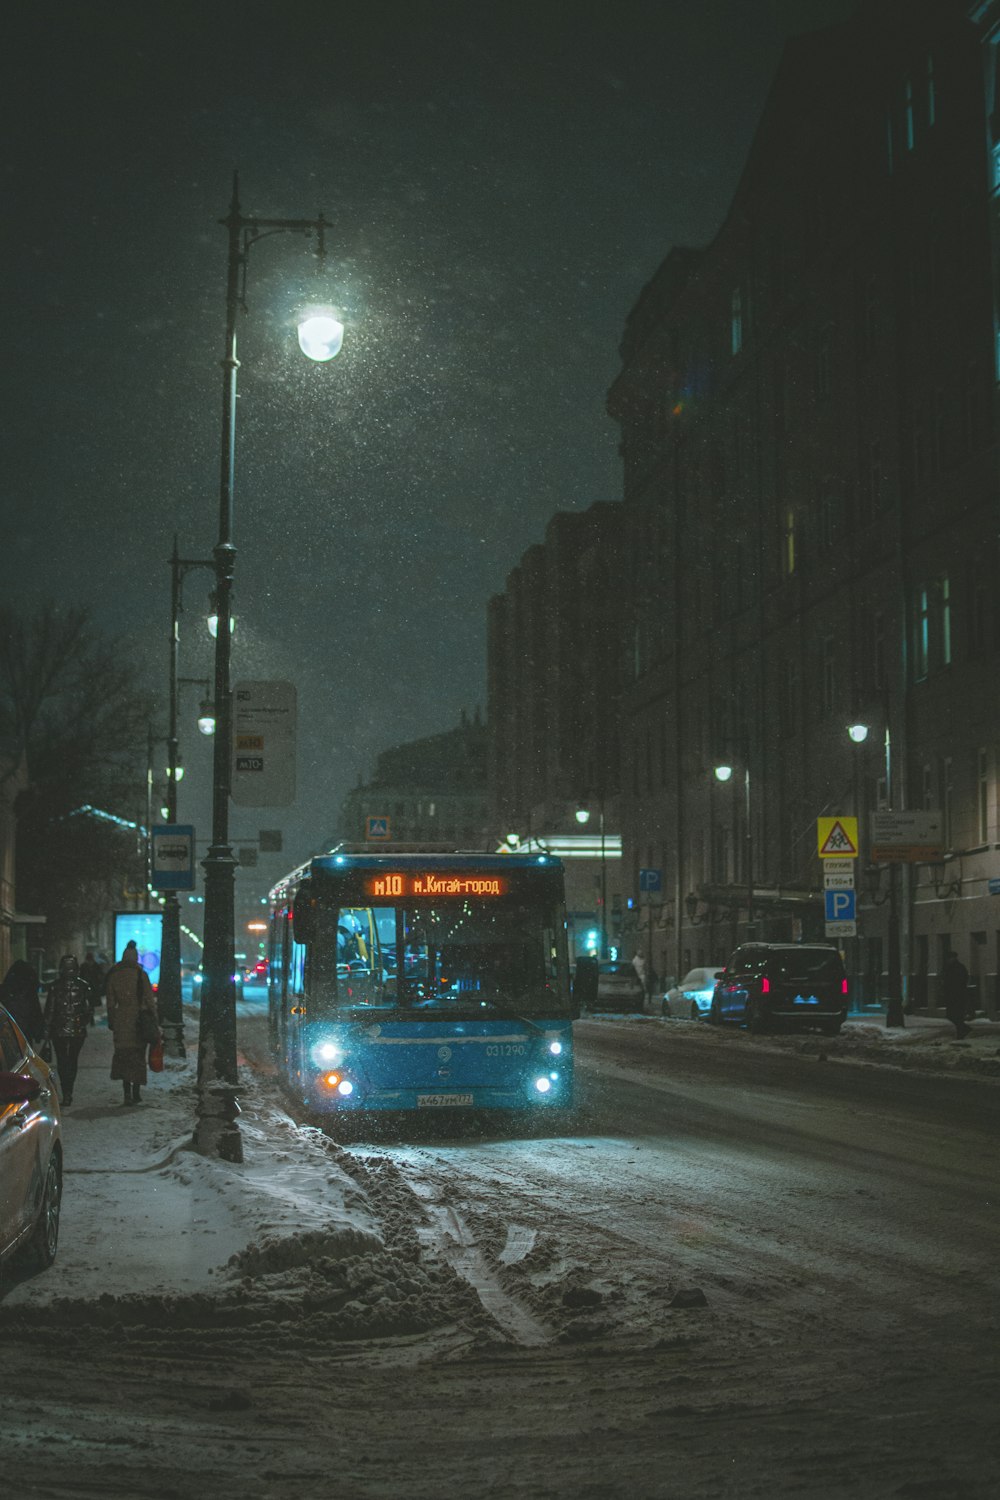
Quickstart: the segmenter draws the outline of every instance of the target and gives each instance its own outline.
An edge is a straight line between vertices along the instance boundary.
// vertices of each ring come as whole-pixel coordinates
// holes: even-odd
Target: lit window
[[[918,594],[915,649],[915,674],[917,681],[926,678],[928,670],[930,625],[929,610],[929,596],[927,588],[922,588]]]
[[[790,509],[785,514],[784,523],[782,557],[785,576],[790,577],[794,574],[796,567],[796,519],[794,511]]]
[[[744,314],[742,289],[738,287],[732,291],[731,306],[731,351],[733,355],[739,354],[743,346],[743,312]]]
[[[952,632],[950,586],[950,579],[946,576],[941,581],[941,626],[942,664],[946,666],[950,665],[952,660]]]
[[[904,88],[904,112],[906,145],[908,150],[912,151],[915,145],[914,98],[914,92],[912,79],[907,79]]]

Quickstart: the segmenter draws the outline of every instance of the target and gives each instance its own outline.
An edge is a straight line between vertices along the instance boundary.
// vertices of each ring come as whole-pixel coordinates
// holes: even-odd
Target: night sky
[[[283,235],[251,251],[247,317],[241,320],[236,515],[237,676],[293,679],[300,699],[299,799],[291,810],[233,810],[233,835],[284,826],[287,852],[262,864],[260,885],[312,851],[334,827],[341,796],[386,746],[449,727],[485,696],[485,604],[555,511],[621,497],[618,433],[603,409],[628,309],[673,243],[706,243],[724,219],[786,37],[850,14],[853,0],[615,0],[608,4],[384,3],[43,3],[8,14],[0,90],[4,115],[3,526],[6,596],[29,609],[45,596],[92,603],[98,623],[121,636],[160,698],[165,728],[170,548],[176,530],[182,555],[209,557],[217,527],[226,236],[221,225],[237,167],[244,213],[332,221],[326,282],[319,284],[307,241]],[[307,364],[294,343],[294,310],[303,297],[330,298],[346,314],[345,350],[330,366]],[[182,816],[208,835],[208,747],[193,728],[198,692],[184,695]],[[206,571],[186,580],[180,672],[193,677],[212,673],[201,611],[211,579]]]

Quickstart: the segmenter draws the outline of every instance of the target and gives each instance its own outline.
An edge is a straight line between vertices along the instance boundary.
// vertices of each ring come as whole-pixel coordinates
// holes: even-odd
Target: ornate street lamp
[[[232,629],[216,629],[214,701],[216,720],[214,744],[211,846],[203,865],[205,872],[204,978],[202,987],[198,1068],[199,1100],[195,1144],[200,1151],[234,1161],[243,1160],[238,1126],[235,963],[235,860],[229,838],[229,804],[231,789],[232,690],[231,675]],[[228,232],[225,342],[223,354],[222,421],[218,537],[213,553],[217,621],[231,621],[235,554],[233,531],[238,357],[236,332],[238,315],[244,307],[249,250],[259,239],[279,233],[315,234],[320,261],[324,256],[327,222],[321,213],[317,220],[245,218],[240,207],[238,176],[234,175],[231,203],[224,223]],[[339,350],[344,332],[317,325],[315,312],[304,322],[299,345],[312,359],[330,360]],[[323,316],[340,325],[329,312]]]

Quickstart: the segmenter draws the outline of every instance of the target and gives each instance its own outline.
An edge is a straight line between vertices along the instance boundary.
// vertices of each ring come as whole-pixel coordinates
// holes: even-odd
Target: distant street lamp
[[[747,897],[747,919],[746,938],[749,943],[756,939],[756,925],[754,917],[753,840],[751,789],[751,775],[748,757],[744,765],[744,806],[745,838],[745,873]],[[734,767],[728,763],[720,763],[714,767],[714,775],[719,782],[726,783],[733,779]]]
[[[607,928],[607,883],[606,860],[605,813],[604,793],[600,792],[597,796],[599,819],[600,853],[600,956],[602,960],[606,958],[608,953]],[[580,797],[575,814],[576,822],[585,826],[589,821],[591,812],[586,795]]]
[[[178,733],[178,693],[181,684],[196,682],[207,692],[207,679],[178,678],[178,660],[183,581],[188,572],[197,569],[213,569],[212,559],[181,558],[175,534],[171,558],[171,610],[168,643],[168,712],[166,805],[161,811],[165,824],[175,824],[178,820],[178,784],[184,774],[180,759]],[[177,891],[169,889],[163,893],[163,914],[160,975],[157,996],[157,1006],[163,1032],[164,1050],[167,1056],[182,1059],[186,1056],[183,1033],[180,937],[180,911]]]
[[[887,974],[888,990],[886,1026],[890,1028],[905,1028],[905,1017],[903,1001],[899,905],[897,883],[897,861],[889,862],[888,879],[888,893]],[[884,694],[884,739],[883,744],[886,809],[893,810],[893,794],[891,735],[888,690]],[[848,726],[847,733],[854,744],[861,745],[866,743],[871,727],[859,721]],[[859,765],[856,757],[854,771],[854,793],[855,813],[860,819]]]
[[[204,978],[201,988],[198,1119],[194,1143],[200,1151],[232,1161],[242,1161],[242,1144],[238,1130],[235,961],[235,861],[229,838],[229,806],[231,784],[232,694],[231,669],[232,626],[216,630],[214,695],[215,721],[211,845],[203,865],[205,872]],[[238,176],[234,175],[231,203],[224,223],[228,232],[225,341],[223,355],[222,422],[218,538],[214,551],[216,620],[231,621],[235,552],[233,537],[237,386],[237,319],[244,306],[249,249],[261,238],[278,233],[316,234],[320,261],[324,254],[327,223],[322,214],[315,220],[247,218],[240,211]],[[307,321],[308,332],[300,335],[300,347],[313,359],[328,360],[339,351],[344,329],[334,338]],[[339,324],[328,311],[324,316]]]

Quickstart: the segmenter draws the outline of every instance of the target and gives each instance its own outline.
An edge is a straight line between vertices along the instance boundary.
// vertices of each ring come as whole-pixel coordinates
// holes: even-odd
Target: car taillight
[[[770,980],[765,976],[762,980],[762,994],[768,994],[770,991]]]
[[[847,995],[848,993],[848,978],[843,978],[841,986],[842,994]]]

